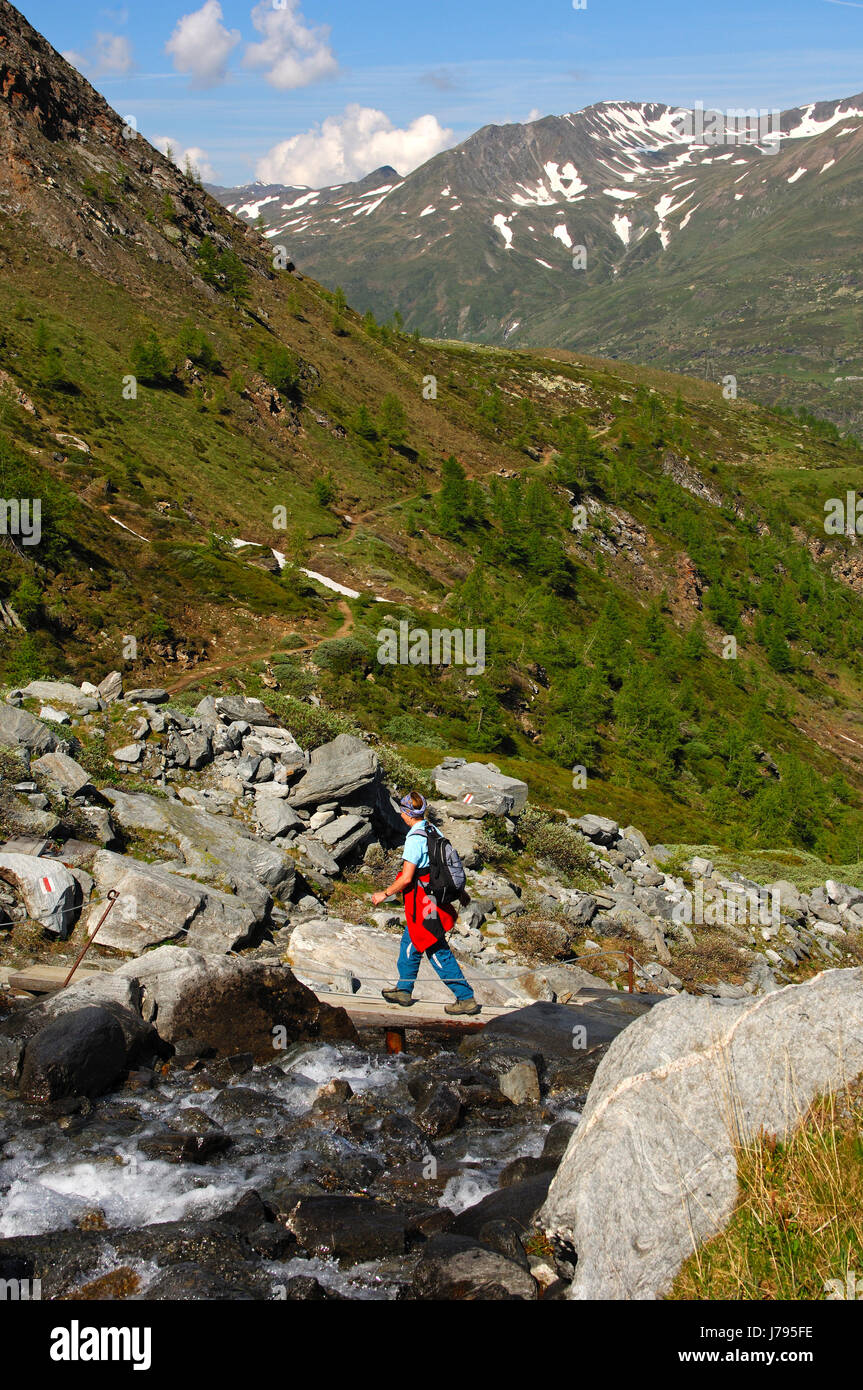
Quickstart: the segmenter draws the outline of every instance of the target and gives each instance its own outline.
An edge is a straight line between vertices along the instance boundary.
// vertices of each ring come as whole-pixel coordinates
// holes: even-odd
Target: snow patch
[[[630,239],[632,222],[630,218],[622,213],[618,213],[613,217],[612,222],[613,229],[625,245],[629,244]]]
[[[513,233],[507,224],[507,219],[504,215],[499,213],[493,218],[493,224],[500,233],[504,240],[507,249],[511,248]]]

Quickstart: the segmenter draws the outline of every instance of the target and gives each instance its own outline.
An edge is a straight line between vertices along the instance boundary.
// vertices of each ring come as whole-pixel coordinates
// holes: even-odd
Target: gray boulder
[[[528,788],[525,782],[502,774],[493,764],[465,763],[454,767],[446,765],[449,760],[445,760],[432,771],[437,791],[444,797],[461,800],[469,794],[472,798],[471,804],[482,806],[492,815],[518,814],[523,810],[527,800]]]
[[[20,895],[30,917],[62,940],[66,940],[74,925],[80,900],[80,894],[75,878],[63,864],[51,859],[15,853],[1,853],[0,858],[0,878],[11,885]]]
[[[130,744],[122,746],[114,751],[112,755],[115,761],[125,764],[131,765],[139,762],[146,750],[144,743],[136,741]]]
[[[424,1246],[414,1274],[414,1297],[423,1300],[460,1300],[531,1301],[537,1299],[537,1285],[530,1273],[513,1260],[467,1237],[449,1233],[434,1235]]]
[[[86,913],[86,931],[92,931],[104,910],[103,900],[110,890],[116,890],[120,897],[99,933],[98,940],[104,946],[137,954],[146,947],[179,938],[188,939],[201,948],[214,953],[231,951],[250,943],[267,914],[236,897],[177,875],[157,866],[102,849],[94,856],[92,870],[97,889],[97,899]]]
[[[198,771],[209,763],[212,759],[212,746],[210,738],[206,732],[200,731],[193,731],[184,735],[183,739],[188,753],[188,765],[191,771]]]
[[[516,1106],[527,1104],[538,1104],[541,1098],[538,1075],[535,1064],[528,1059],[514,1065],[499,1078],[499,1084],[502,1094]]]
[[[38,680],[29,683],[22,691],[24,697],[63,706],[69,706],[81,713],[93,712],[99,709],[99,700],[84,694],[80,688],[70,683]]]
[[[278,726],[279,720],[267,710],[263,703],[258,699],[239,696],[224,696],[215,699],[215,710],[227,724],[241,721],[254,726]]]
[[[260,832],[268,837],[277,838],[292,830],[300,830],[304,824],[292,807],[282,798],[274,795],[256,797],[255,816]]]
[[[9,704],[0,704],[0,745],[27,748],[31,753],[42,754],[53,751],[59,747],[59,741],[54,733],[30,713]]]
[[[138,688],[127,691],[125,699],[127,703],[134,703],[161,704],[167,702],[169,697],[167,691],[161,688]]]
[[[666,1294],[683,1260],[702,1242],[724,1228],[737,1198],[736,1148],[761,1131],[782,1136],[794,1128],[816,1096],[836,1089],[863,1072],[863,968],[825,972],[810,981],[742,1001],[716,1002],[684,995],[666,1000],[617,1038],[600,1064],[581,1119],[540,1214],[540,1224],[550,1237],[578,1253],[576,1273],[569,1295],[573,1299],[653,1299]]]
[[[90,780],[89,774],[74,759],[62,752],[56,751],[44,754],[31,763],[31,772],[43,778],[57,791],[66,796],[72,796],[80,794],[92,794],[95,790]]]
[[[114,821],[126,831],[154,833],[171,851],[170,858],[178,853],[187,871],[204,882],[228,883],[249,902],[261,906],[265,905],[268,889],[284,897],[290,896],[295,878],[295,867],[280,849],[253,836],[246,826],[231,816],[213,814],[200,808],[143,794],[128,793],[106,788],[103,795],[112,803]]]
[[[373,831],[368,821],[360,816],[352,814],[341,815],[317,831],[316,836],[339,862],[343,861],[352,853],[364,850],[373,837]]]
[[[339,739],[350,740],[337,749],[338,739],[313,751],[310,766],[290,793],[290,802],[296,808],[319,805],[324,802],[340,801],[352,793],[369,786],[378,779],[378,760],[374,752],[359,741],[340,734]]]
[[[576,928],[586,928],[595,916],[598,909],[597,900],[593,895],[585,893],[580,895],[577,899],[568,901],[563,908],[563,914]]]
[[[583,835],[595,843],[606,846],[612,846],[619,837],[619,828],[617,823],[608,818],[591,814],[586,814],[577,820],[576,825]]]
[[[185,1051],[211,1051],[222,1057],[249,1052],[259,1061],[277,1061],[284,1048],[297,1041],[357,1041],[357,1034],[345,1011],[322,1002],[284,966],[232,957],[209,958],[192,948],[163,947],[120,967],[116,974],[136,981],[142,991],[144,1017],[153,1022],[161,1038]]]
[[[122,698],[123,694],[123,686],[121,673],[113,671],[98,684],[99,695],[105,704],[112,703]]]
[[[825,882],[826,893],[830,902],[840,907],[852,907],[863,903],[863,891],[846,884],[831,880]]]

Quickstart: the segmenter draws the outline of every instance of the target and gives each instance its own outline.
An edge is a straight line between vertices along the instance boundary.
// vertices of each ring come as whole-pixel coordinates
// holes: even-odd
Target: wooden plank
[[[63,984],[71,968],[70,963],[60,966],[34,964],[17,971],[10,972],[7,978],[7,983],[11,989],[34,993],[48,993],[58,990]],[[85,978],[104,973],[94,969],[78,968],[73,979],[73,983]]]
[[[493,1017],[514,1012],[514,1008],[494,1005],[483,1005],[481,1013],[473,1015],[450,1015],[446,1013],[444,1003],[418,1001],[409,1007],[393,1005],[382,999],[354,994],[325,993],[318,996],[321,1000],[335,1007],[343,1007],[357,1027],[407,1028],[426,1031],[443,1030],[474,1031],[483,1027]]]

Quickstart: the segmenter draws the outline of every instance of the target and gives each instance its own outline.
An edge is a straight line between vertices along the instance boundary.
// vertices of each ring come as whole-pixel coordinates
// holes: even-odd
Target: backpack
[[[453,900],[465,889],[466,877],[463,863],[458,853],[448,840],[435,828],[417,832],[425,836],[428,848],[430,881],[426,893],[436,901],[444,904]]]

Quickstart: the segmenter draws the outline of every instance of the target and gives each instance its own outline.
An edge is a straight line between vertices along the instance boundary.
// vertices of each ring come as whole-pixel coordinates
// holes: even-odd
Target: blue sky
[[[107,6],[82,0],[16,0],[30,22],[78,65],[121,115],[134,117],[141,133],[163,146],[169,138],[178,159],[188,150],[205,177],[228,185],[263,179],[317,185],[361,176],[384,162],[405,171],[482,126],[564,113],[603,99],[657,100],[676,105],[787,107],[863,91],[863,5],[832,0],[627,0],[590,0],[579,10],[568,0],[329,0],[113,0]]]

